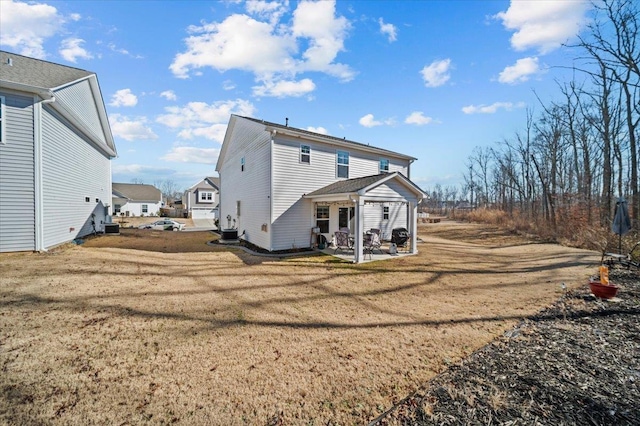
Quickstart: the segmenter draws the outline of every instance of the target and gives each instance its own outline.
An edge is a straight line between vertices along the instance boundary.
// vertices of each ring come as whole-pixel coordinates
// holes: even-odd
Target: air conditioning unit
[[[119,224],[117,223],[109,223],[104,225],[105,230],[105,234],[110,235],[119,235]]]

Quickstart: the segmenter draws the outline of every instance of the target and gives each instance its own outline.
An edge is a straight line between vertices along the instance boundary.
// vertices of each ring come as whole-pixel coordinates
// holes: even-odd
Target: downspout
[[[52,103],[57,100],[51,91],[40,91],[37,95],[43,99],[38,102],[38,98],[34,96],[34,181],[35,233],[35,247],[36,251],[47,252],[44,241],[44,209],[43,188],[42,143],[42,105]]]

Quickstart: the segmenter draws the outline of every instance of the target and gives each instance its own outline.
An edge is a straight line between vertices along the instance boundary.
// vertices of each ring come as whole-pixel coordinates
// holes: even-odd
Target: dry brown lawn
[[[419,255],[358,265],[339,262],[324,255],[279,259],[252,256],[240,250],[207,246],[211,233],[125,230],[121,236],[98,237],[78,246],[68,245],[44,254],[0,254],[0,424],[115,424],[166,423],[226,425],[243,424],[361,424],[367,422],[440,372],[503,333],[522,318],[532,314],[558,298],[562,281],[570,287],[583,284],[599,263],[598,253],[546,244],[526,244],[522,239],[479,225],[446,222],[421,226]],[[482,240],[473,238],[481,232],[486,234]]]

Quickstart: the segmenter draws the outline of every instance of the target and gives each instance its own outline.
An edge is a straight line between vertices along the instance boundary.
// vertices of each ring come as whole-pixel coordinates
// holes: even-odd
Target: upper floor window
[[[241,160],[241,171],[243,172],[245,169],[245,157],[242,157]]]
[[[388,206],[384,206],[383,209],[383,215],[382,219],[386,221],[387,220],[389,220],[389,208]]]
[[[389,171],[389,160],[387,159],[380,159],[379,164],[379,173],[388,173]]]
[[[303,163],[310,164],[310,146],[308,145],[300,145],[300,162]]]
[[[345,151],[337,151],[337,177],[342,178],[349,178],[349,153]]]
[[[0,97],[0,144],[5,144],[6,142],[5,130],[6,126],[5,117],[5,97],[1,96]]]
[[[199,191],[199,202],[213,202],[214,199],[213,192],[207,191]]]

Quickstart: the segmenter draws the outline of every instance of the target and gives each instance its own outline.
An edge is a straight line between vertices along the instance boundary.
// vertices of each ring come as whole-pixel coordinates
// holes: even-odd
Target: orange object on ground
[[[609,269],[606,265],[601,265],[599,269],[600,271],[600,283],[604,285],[609,285]]]

